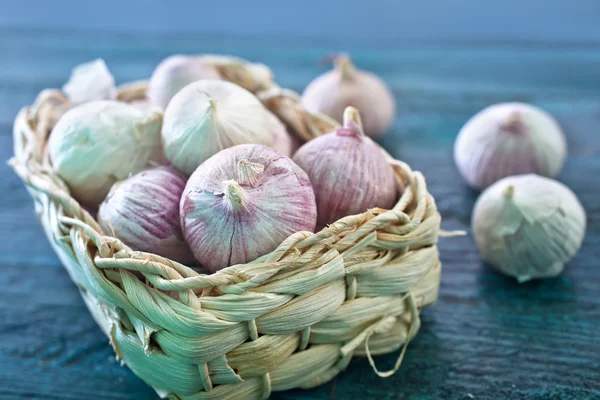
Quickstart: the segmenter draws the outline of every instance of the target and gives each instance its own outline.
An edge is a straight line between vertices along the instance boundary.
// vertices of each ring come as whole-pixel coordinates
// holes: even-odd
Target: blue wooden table
[[[391,133],[380,142],[395,156],[424,173],[443,217],[443,228],[469,230],[470,213],[478,194],[465,187],[452,161],[452,145],[459,128],[473,113],[494,102],[518,100],[531,102],[555,114],[568,134],[569,158],[559,179],[574,190],[588,212],[588,228],[582,249],[561,277],[519,285],[482,264],[471,236],[440,240],[443,275],[438,304],[423,311],[421,331],[410,345],[402,368],[392,378],[377,379],[366,360],[357,360],[336,380],[314,390],[275,393],[275,399],[555,399],[599,399],[600,391],[600,48],[595,42],[475,43],[413,44],[389,41],[288,38],[273,36],[209,36],[199,33],[112,33],[49,27],[36,29],[2,28],[0,34],[0,159],[6,160],[12,155],[12,121],[21,106],[31,103],[41,88],[62,86],[74,64],[102,56],[120,83],[147,77],[162,58],[173,53],[219,52],[232,54],[271,65],[280,85],[299,91],[314,77],[324,71],[316,62],[326,54],[342,49],[351,52],[357,64],[380,74],[391,86],[398,102],[399,113]],[[49,246],[35,218],[32,202],[19,179],[5,166],[0,166],[0,387],[0,399],[155,399],[153,391],[114,360],[113,351],[86,309],[78,293]],[[396,355],[377,357],[379,366],[391,366]]]

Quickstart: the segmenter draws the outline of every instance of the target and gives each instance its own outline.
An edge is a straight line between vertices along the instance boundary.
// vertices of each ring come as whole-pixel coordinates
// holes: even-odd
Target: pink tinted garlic
[[[567,151],[566,139],[559,125],[553,117],[536,107],[522,103],[503,103],[488,107],[471,118],[460,131],[454,146],[454,158],[461,175],[473,188],[482,189],[507,176],[531,173],[553,178],[559,173],[563,166]]]
[[[240,144],[251,143],[269,145],[273,144],[273,120],[269,118],[267,111],[254,95],[241,87],[230,82],[214,80],[202,80],[191,83],[179,92],[172,100],[165,111],[162,129],[162,140],[166,157],[178,170],[188,176],[195,171],[197,167],[210,157],[222,150]]]
[[[335,68],[312,81],[303,92],[302,99],[303,104],[309,111],[323,113],[335,119],[339,122],[342,122],[344,110],[348,106],[352,106],[360,110],[364,130],[367,135],[375,137],[384,134],[390,127],[395,116],[395,103],[392,93],[382,79],[370,72],[357,69],[347,55],[339,55],[334,60]]]
[[[98,59],[76,66],[72,71],[69,81],[64,85],[62,89],[73,105],[77,105],[96,100],[112,100],[116,99],[117,93],[114,77],[109,71],[105,63],[102,59]]]
[[[271,148],[260,145],[245,144],[223,150],[206,161],[192,174],[185,188],[180,205],[181,218],[184,235],[197,260],[208,269],[213,272],[231,265],[248,262],[272,251],[288,236],[298,231],[314,231],[317,216],[314,192],[307,176],[293,161]]]
[[[107,235],[114,235],[134,250],[153,253],[185,264],[194,263],[194,258],[188,246],[185,242],[181,230],[179,208],[180,199],[186,183],[185,178],[172,167],[161,166],[146,170],[114,185],[104,202],[100,206],[98,214],[98,221]]]
[[[71,109],[61,117],[51,132],[47,146],[50,160],[54,169],[70,188],[72,195],[84,205],[93,208],[97,207],[105,198],[113,184],[156,163],[160,163],[163,158],[160,137],[162,114],[158,111],[145,113],[123,102],[111,101],[91,101]]]
[[[167,106],[172,97],[184,87],[193,82],[204,79],[221,79],[221,77],[215,68],[210,64],[203,62],[192,56],[182,55],[174,55],[165,59],[157,66],[152,75],[148,84],[147,95],[150,103],[164,110]]]
[[[388,209],[393,207],[398,194],[398,185],[392,168],[388,163],[384,151],[372,140],[364,134],[358,111],[352,107],[347,107],[344,113],[344,126],[335,131],[316,138],[303,145],[292,158],[308,175],[313,185],[317,203],[319,225],[329,224],[345,216],[364,212],[371,208],[378,207]]]

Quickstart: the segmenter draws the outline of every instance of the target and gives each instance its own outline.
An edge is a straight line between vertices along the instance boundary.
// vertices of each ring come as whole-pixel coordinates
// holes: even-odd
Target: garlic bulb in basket
[[[319,225],[328,224],[348,215],[364,212],[373,207],[392,208],[397,197],[398,187],[392,167],[388,163],[383,150],[371,139],[364,134],[358,112],[354,107],[348,107],[344,113],[344,123],[343,127],[314,139],[303,145],[295,154],[293,159],[308,175],[313,185],[317,203]]]
[[[142,170],[154,162],[159,162],[162,157],[160,138],[160,129],[162,117],[161,112],[144,113],[125,103],[113,101],[92,101],[71,109],[60,118],[50,135],[48,143],[48,151],[53,168],[69,187],[73,196],[83,204],[92,208],[100,204],[114,183]]]
[[[564,185],[554,180],[536,175],[529,174],[504,178],[486,189],[477,201],[472,218],[472,227],[475,239],[484,259],[504,273],[515,277],[521,282],[536,278],[552,277],[561,273],[565,264],[573,257],[581,245],[584,235],[586,223],[585,211],[574,193]]]
[[[253,94],[230,82],[213,80],[202,80],[190,84],[175,95],[165,111],[162,129],[162,138],[166,157],[178,170],[189,176],[203,162],[221,150],[235,145],[251,143],[269,145],[273,143],[272,123],[264,107]]]
[[[172,97],[184,87],[193,82],[204,79],[221,79],[221,76],[213,66],[199,60],[195,57],[183,55],[173,55],[163,60],[155,69],[148,83],[147,96],[151,104],[165,109]]]
[[[273,250],[290,235],[298,231],[314,231],[317,215],[314,192],[307,175],[290,159],[271,148],[261,145],[246,144],[237,146],[221,151],[203,163],[191,176],[184,191],[180,205],[181,218],[184,235],[198,261],[212,272],[231,265],[248,262]]]
[[[370,136],[379,136],[385,133],[392,124],[395,114],[395,103],[392,93],[383,80],[371,72],[359,70],[352,63],[349,57],[345,55],[335,57],[335,68],[312,81],[303,92],[302,101],[305,107],[312,112],[321,112],[342,123],[344,110],[348,106],[353,106],[360,111],[365,133]]]
[[[456,140],[454,150],[454,158],[460,172],[466,181],[474,188],[482,189],[507,176],[532,173],[552,178],[560,172],[566,156],[566,141],[560,126],[550,115],[535,107],[524,103],[503,103],[491,106],[481,111],[469,120],[461,130]]]
[[[68,82],[64,85],[62,89],[72,103],[76,105],[96,100],[112,100],[116,99],[117,93],[114,77],[109,71],[105,63],[102,59],[98,59],[76,66],[72,72]]]
[[[208,55],[173,55],[163,60],[155,69],[148,84],[147,94],[151,103],[164,109],[175,94],[190,83],[204,79],[216,80],[223,79],[232,80],[244,88],[253,92],[267,88],[272,85],[272,73],[269,68],[262,64],[249,62],[237,57],[207,54]]]
[[[291,157],[295,149],[295,143],[292,137],[288,132],[284,124],[273,114],[270,111],[266,110],[268,118],[268,123],[273,136],[272,140],[271,147],[277,150],[286,156]]]
[[[106,234],[113,234],[134,250],[154,253],[184,263],[194,262],[194,258],[187,244],[184,240],[180,225],[179,202],[186,183],[186,179],[171,166],[160,166],[143,171],[114,185],[106,198],[99,208],[98,217],[99,222]]]

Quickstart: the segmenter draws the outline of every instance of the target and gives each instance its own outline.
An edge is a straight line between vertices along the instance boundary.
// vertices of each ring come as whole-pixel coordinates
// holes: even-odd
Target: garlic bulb
[[[52,130],[48,143],[48,151],[53,168],[69,187],[73,196],[85,205],[93,208],[101,203],[114,183],[142,170],[155,161],[159,162],[162,154],[160,139],[161,112],[146,114],[125,103],[113,101],[92,101],[71,109],[63,115]]]
[[[272,73],[269,68],[262,64],[252,63],[237,57],[207,54],[209,55],[173,55],[163,60],[155,69],[148,84],[147,96],[152,104],[165,109],[172,98],[177,92],[189,84],[199,80],[216,80],[223,79],[232,81],[250,91],[262,90],[272,85]]]
[[[221,79],[220,75],[212,65],[203,62],[192,56],[180,55],[173,55],[163,60],[155,69],[148,83],[147,96],[151,104],[159,107],[164,110],[169,102],[175,94],[190,83],[204,79],[212,79],[216,80]]]
[[[117,91],[114,78],[108,69],[105,63],[102,59],[97,59],[90,62],[78,65],[72,71],[69,81],[64,85],[62,89],[69,99],[71,103],[75,105],[97,100],[112,100],[116,99]]]
[[[504,178],[486,189],[477,201],[472,218],[472,227],[475,239],[484,259],[504,273],[515,277],[521,282],[536,278],[552,277],[561,273],[565,264],[573,257],[581,245],[584,235],[586,223],[585,211],[574,193],[564,185],[554,180],[536,175],[529,174]]]
[[[392,124],[395,114],[395,103],[392,92],[382,80],[373,73],[357,69],[352,63],[349,57],[345,55],[341,55],[335,58],[335,68],[312,81],[303,92],[302,101],[305,107],[311,112],[321,112],[335,119],[339,122],[342,122],[344,110],[348,106],[353,106],[360,111],[365,133],[370,136],[379,136],[385,133]]]
[[[316,138],[303,145],[292,158],[308,175],[313,185],[317,203],[319,225],[328,224],[348,215],[364,212],[373,207],[392,208],[397,197],[398,187],[392,167],[388,163],[383,150],[372,140],[364,134],[358,112],[354,107],[348,107],[344,114],[344,126],[335,131]]]
[[[562,168],[567,153],[565,137],[559,125],[550,115],[535,107],[522,103],[504,103],[491,106],[481,111],[469,120],[461,130],[456,140],[454,148],[454,158],[460,172],[466,181],[474,188],[482,189],[507,176],[531,173],[549,177],[555,177]]]
[[[272,251],[288,236],[298,231],[314,231],[317,216],[314,192],[306,173],[288,158],[267,146],[247,144],[237,146],[221,151],[203,163],[190,177],[181,199],[180,210],[184,235],[196,258],[201,264],[213,272],[231,265],[248,262]]]
[[[160,166],[143,171],[114,185],[105,200],[100,206],[98,214],[99,222],[106,234],[113,234],[134,250],[154,253],[184,263],[194,263],[194,258],[183,238],[180,222],[179,207],[180,199],[186,183],[186,179],[172,167]]]
[[[203,162],[221,150],[235,145],[251,143],[271,145],[273,141],[272,124],[265,109],[255,96],[241,87],[227,81],[201,80],[190,84],[183,89],[171,100],[165,112],[162,130],[162,138],[166,157],[178,170],[189,176]]]
[[[271,147],[277,150],[284,155],[290,158],[295,150],[295,143],[282,122],[273,114],[266,109],[268,121],[273,137]]]

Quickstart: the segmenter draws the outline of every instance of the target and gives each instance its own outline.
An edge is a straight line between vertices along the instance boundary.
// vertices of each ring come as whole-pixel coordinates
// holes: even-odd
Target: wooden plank
[[[492,271],[482,263],[470,236],[440,241],[443,275],[439,303],[423,311],[421,331],[410,347],[401,370],[390,379],[378,379],[365,360],[357,360],[333,383],[311,390],[273,394],[275,399],[329,398],[333,391],[335,398],[470,399],[524,398],[529,399],[589,399],[600,396],[600,341],[595,333],[600,326],[600,268],[600,188],[595,183],[600,172],[600,92],[600,56],[593,48],[555,49],[544,47],[421,47],[380,45],[368,48],[360,44],[349,48],[360,63],[379,73],[391,84],[401,110],[390,135],[380,141],[391,153],[424,173],[443,217],[443,228],[469,230],[470,212],[478,194],[465,187],[452,162],[452,144],[458,130],[473,113],[491,103],[519,99],[536,103],[555,114],[568,132],[569,160],[559,178],[577,193],[588,213],[588,232],[582,249],[560,278],[521,285]],[[0,270],[0,398],[128,399],[155,398],[153,392],[127,369],[117,366],[107,341],[88,314],[77,291],[50,248],[34,216],[31,200],[17,177],[4,164],[0,167]],[[20,107],[32,101],[41,88],[61,86],[74,64],[99,56],[104,57],[120,82],[145,77],[162,57],[175,52],[220,51],[266,62],[273,68],[281,84],[300,90],[310,79],[323,71],[316,63],[320,57],[337,48],[335,44],[318,44],[305,40],[206,38],[199,36],[145,36],[110,34],[94,39],[94,35],[47,31],[43,34],[0,30],[0,54],[8,54],[6,65],[0,73],[0,159],[8,159],[12,152],[12,119]],[[395,354],[375,358],[381,368],[393,365]]]

